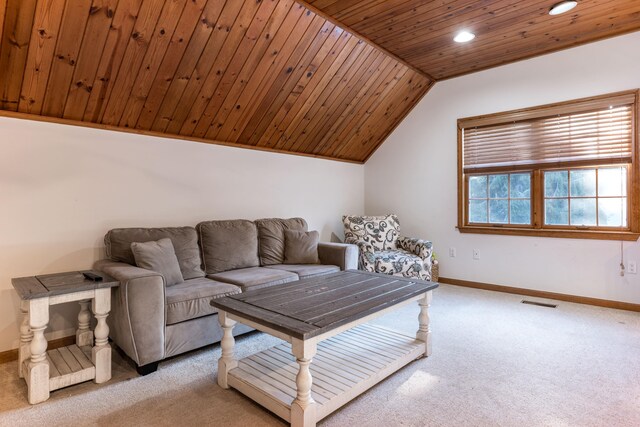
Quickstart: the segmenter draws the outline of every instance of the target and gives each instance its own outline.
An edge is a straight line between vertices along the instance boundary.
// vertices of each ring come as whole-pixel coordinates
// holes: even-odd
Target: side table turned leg
[[[92,310],[97,321],[97,324],[94,332],[95,340],[95,344],[92,350],[92,361],[95,366],[96,374],[94,381],[96,383],[102,383],[111,380],[111,348],[108,342],[109,328],[106,322],[106,319],[110,310],[110,288],[105,288],[95,290],[95,296],[92,302]]]
[[[296,381],[297,395],[291,405],[291,423],[292,427],[311,427],[316,426],[316,403],[311,395],[312,377],[310,370],[310,365],[317,350],[317,344],[298,340],[293,340],[292,345],[292,352],[296,359],[299,366],[299,371],[296,377]]]
[[[219,386],[225,389],[229,389],[228,382],[228,372],[237,366],[238,362],[234,357],[234,350],[235,340],[232,334],[233,328],[235,326],[236,322],[228,317],[227,313],[223,311],[219,311],[218,318],[220,324],[223,330],[223,336],[221,342],[221,356],[218,362],[218,382]]]
[[[24,378],[25,374],[23,367],[24,361],[30,358],[31,355],[30,350],[30,345],[33,338],[33,334],[29,325],[29,300],[22,300],[21,305],[22,321],[20,327],[20,341],[18,361],[18,370],[19,378]]]
[[[78,316],[78,328],[76,332],[76,344],[81,347],[84,346],[93,346],[93,331],[90,330],[90,325],[91,315],[89,310],[90,300],[83,300],[79,301],[80,309]]]
[[[419,318],[419,328],[416,335],[417,340],[425,342],[425,351],[424,356],[430,356],[432,352],[430,321],[428,310],[430,306],[432,299],[432,291],[427,291],[423,299],[419,300],[420,311]]]
[[[29,327],[33,334],[29,349],[30,353],[30,360],[26,373],[28,392],[28,400],[31,405],[45,401],[49,398],[49,364],[46,358],[47,342],[44,333],[49,320],[49,297],[29,300]]]

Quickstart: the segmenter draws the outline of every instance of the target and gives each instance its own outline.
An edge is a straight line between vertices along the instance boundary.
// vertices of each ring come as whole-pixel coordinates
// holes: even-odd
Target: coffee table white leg
[[[30,346],[33,336],[33,334],[29,326],[29,300],[22,300],[21,305],[22,321],[20,327],[20,341],[18,363],[18,368],[19,378],[23,378],[25,374],[23,370],[23,362],[31,357]]]
[[[238,362],[234,357],[234,350],[235,340],[232,334],[233,328],[235,326],[236,322],[228,317],[227,313],[223,311],[219,311],[218,315],[218,319],[223,331],[223,336],[220,344],[221,348],[221,356],[218,362],[218,382],[219,386],[225,389],[229,388],[227,379],[229,371],[237,366]]]
[[[110,304],[111,288],[104,288],[95,290],[95,295],[92,301],[92,310],[97,321],[97,324],[94,332],[95,344],[92,350],[92,361],[95,367],[96,373],[94,383],[102,383],[111,379],[111,348],[108,342],[109,328],[106,322],[106,319],[110,310]]]
[[[79,346],[93,346],[93,333],[90,329],[90,325],[91,315],[89,309],[90,300],[83,300],[79,301],[80,309],[78,316],[78,328],[76,332],[76,344]]]
[[[299,366],[299,371],[296,377],[297,396],[291,404],[291,423],[292,427],[309,427],[316,426],[316,403],[311,395],[312,379],[309,367],[317,350],[317,345],[315,341],[305,341],[294,339],[292,341],[292,352],[296,359]]]
[[[424,356],[430,356],[432,351],[431,335],[430,324],[430,320],[428,310],[430,306],[432,299],[432,291],[425,292],[424,298],[419,300],[420,311],[419,318],[419,328],[416,335],[417,340],[425,342],[425,351]]]
[[[30,360],[26,374],[28,390],[28,400],[31,405],[45,401],[49,398],[49,364],[46,358],[47,342],[44,333],[49,320],[49,298],[46,297],[29,300],[29,327],[33,334],[33,337],[30,343]]]

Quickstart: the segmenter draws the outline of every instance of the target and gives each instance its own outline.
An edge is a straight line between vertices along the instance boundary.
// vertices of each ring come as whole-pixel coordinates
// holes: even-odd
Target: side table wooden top
[[[12,278],[12,285],[22,300],[27,300],[88,290],[92,290],[119,286],[119,282],[113,278],[103,273],[90,270],[84,270],[42,275],[17,278]],[[90,272],[102,276],[103,280],[98,282],[86,279],[83,275],[82,272]]]

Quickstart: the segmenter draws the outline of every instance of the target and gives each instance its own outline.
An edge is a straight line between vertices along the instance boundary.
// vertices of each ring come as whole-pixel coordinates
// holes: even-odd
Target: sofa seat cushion
[[[298,280],[298,275],[288,271],[259,267],[247,268],[227,271],[210,275],[208,277],[215,280],[230,283],[241,287],[243,292],[247,291],[290,282]]]
[[[340,271],[340,267],[333,265],[309,264],[282,264],[278,265],[273,265],[264,268],[268,268],[287,271],[294,273],[298,275],[300,279],[323,275]]]
[[[166,287],[166,305],[167,309],[166,324],[169,325],[200,317],[217,313],[217,309],[209,305],[212,299],[240,293],[241,289],[233,284],[225,283],[205,278],[195,278],[170,287]]]

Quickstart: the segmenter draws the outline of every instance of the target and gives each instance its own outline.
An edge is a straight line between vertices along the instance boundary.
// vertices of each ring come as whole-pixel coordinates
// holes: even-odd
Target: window
[[[469,197],[468,214],[470,223],[511,224],[531,224],[531,172],[524,173],[500,174],[469,175]]]
[[[636,128],[638,90],[507,112],[458,120],[459,146],[459,204],[458,227],[461,232],[636,240],[640,235],[638,154]]]
[[[545,225],[562,226],[572,225],[576,226],[627,227],[626,167],[616,167],[592,168],[544,171],[544,210]]]

